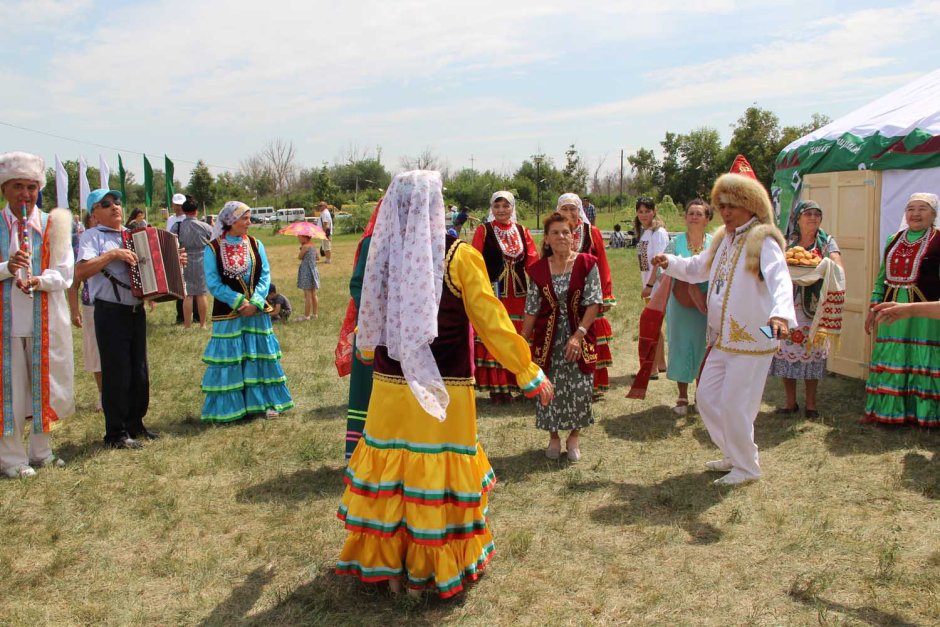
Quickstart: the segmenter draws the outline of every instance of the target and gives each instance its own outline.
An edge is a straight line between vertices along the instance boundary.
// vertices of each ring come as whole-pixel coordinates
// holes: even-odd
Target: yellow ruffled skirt
[[[349,532],[337,566],[337,573],[353,575],[365,582],[376,582],[404,576],[409,587],[419,589],[430,588],[445,598],[460,592],[466,582],[477,579],[493,554],[494,544],[487,523],[487,493],[495,483],[495,475],[481,446],[477,442],[475,401],[472,380],[445,381],[450,397],[447,420],[441,422],[423,411],[403,380],[376,374],[363,435],[350,460],[345,477],[347,487],[337,514]]]

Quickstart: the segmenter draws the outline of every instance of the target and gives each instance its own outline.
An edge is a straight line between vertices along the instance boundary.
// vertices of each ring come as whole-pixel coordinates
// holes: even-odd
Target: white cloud
[[[593,118],[655,113],[666,110],[693,109],[723,103],[749,103],[760,100],[810,98],[831,99],[833,94],[845,92],[850,99],[880,91],[886,85],[896,86],[913,75],[902,65],[919,52],[918,39],[929,38],[940,24],[940,2],[920,2],[901,8],[863,10],[800,25],[801,30],[753,49],[703,63],[656,70],[647,74],[646,79],[659,87],[632,98],[519,118],[514,122],[542,124],[589,117]],[[909,50],[909,56],[898,56]]]
[[[7,29],[11,27],[21,28],[25,26],[38,24],[45,25],[56,22],[60,22],[66,19],[79,14],[91,6],[91,0],[5,0],[0,6],[0,24],[4,24]]]

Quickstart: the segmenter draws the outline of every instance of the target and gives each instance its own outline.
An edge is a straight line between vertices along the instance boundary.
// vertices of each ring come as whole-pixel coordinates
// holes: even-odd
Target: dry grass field
[[[1,574],[0,625],[334,625],[415,624],[522,625],[938,625],[940,617],[940,434],[912,430],[884,430],[856,424],[865,398],[862,381],[831,377],[821,384],[821,420],[787,419],[772,415],[783,394],[778,381],[769,382],[756,432],[765,474],[761,482],[732,489],[717,489],[701,464],[716,455],[699,417],[673,415],[674,385],[665,379],[653,383],[646,401],[626,400],[627,375],[636,369],[635,321],[639,312],[637,265],[632,249],[611,255],[619,307],[611,314],[615,334],[612,391],[596,407],[597,424],[582,434],[582,462],[548,461],[542,453],[547,437],[534,429],[534,410],[528,403],[496,408],[479,399],[480,436],[500,480],[489,504],[498,553],[482,579],[456,600],[412,602],[331,574],[345,534],[334,514],[341,494],[347,382],[335,377],[333,350],[343,310],[355,239],[347,235],[336,241],[333,265],[322,265],[321,319],[277,328],[296,409],[277,419],[211,427],[199,423],[201,357],[208,333],[172,326],[172,306],[162,304],[148,322],[152,396],[148,425],[165,435],[138,452],[102,449],[103,417],[94,411],[94,386],[90,376],[77,371],[78,414],[55,429],[55,445],[68,466],[42,471],[35,479],[0,481]],[[275,280],[297,309],[303,302],[296,285],[295,239],[265,236]]]

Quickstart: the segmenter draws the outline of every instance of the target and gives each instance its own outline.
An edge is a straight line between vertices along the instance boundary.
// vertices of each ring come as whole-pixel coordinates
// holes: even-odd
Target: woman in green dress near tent
[[[673,410],[677,415],[686,415],[689,406],[688,387],[698,376],[705,353],[707,318],[705,311],[708,282],[695,285],[674,279],[666,308],[667,334],[669,338],[667,368],[667,379],[677,382],[678,398]],[[686,232],[678,234],[671,239],[664,252],[682,257],[691,257],[707,249],[711,241],[711,235],[705,232],[706,226],[713,216],[713,211],[703,199],[694,199],[688,203],[685,210]]]
[[[877,325],[877,337],[873,348],[869,375],[866,387],[867,397],[863,422],[891,425],[918,425],[922,427],[940,427],[940,320],[918,316],[877,323],[874,308],[866,320],[866,332],[871,333]],[[905,226],[887,242],[879,275],[875,283],[871,299],[873,305],[885,302],[911,303],[940,301],[940,240],[937,195],[930,193],[915,193],[910,197],[905,210]]]

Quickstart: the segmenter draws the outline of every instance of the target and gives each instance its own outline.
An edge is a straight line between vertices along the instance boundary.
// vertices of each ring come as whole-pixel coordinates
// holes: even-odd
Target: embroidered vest
[[[470,322],[465,310],[462,295],[454,287],[450,277],[450,265],[457,248],[468,244],[447,234],[445,241],[446,251],[443,285],[438,314],[438,335],[430,345],[431,350],[442,377],[446,383],[462,383],[472,384],[470,332]],[[386,346],[376,346],[374,358],[374,370],[376,374],[396,378],[403,378],[400,362],[389,357]]]
[[[582,253],[577,256],[571,271],[566,301],[560,302],[554,290],[548,256],[544,257],[528,269],[529,278],[536,283],[541,295],[540,309],[535,322],[532,349],[533,359],[548,376],[550,371],[553,346],[555,339],[557,317],[561,315],[561,307],[565,307],[568,318],[569,333],[574,334],[586,309],[580,302],[583,296],[587,274],[597,265],[597,260],[594,256]],[[578,359],[578,365],[581,371],[588,374],[594,374],[597,360],[595,335],[592,324],[581,343],[581,353]]]
[[[512,226],[517,230],[521,247],[521,251],[517,257],[508,257],[499,243],[494,224],[490,222],[484,224],[486,235],[484,241],[482,253],[487,270],[490,282],[498,284],[498,296],[503,297],[507,296],[520,298],[525,296],[527,288],[525,265],[528,252],[524,229],[519,223]]]
[[[923,237],[914,242],[907,242],[907,230],[900,232],[886,248],[884,257],[885,273],[885,301],[894,301],[899,289],[909,289],[909,302],[940,301],[940,232],[931,226]]]
[[[245,282],[244,277],[229,277],[224,273],[221,246],[219,239],[212,240],[209,244],[216,258],[217,270],[223,284],[248,298],[252,296],[261,274],[261,266],[259,252],[255,238],[248,236],[248,248],[251,261],[251,268],[249,278],[249,284]],[[217,298],[213,299],[212,320],[223,320],[238,317],[238,313],[232,310],[231,306]]]
[[[769,290],[758,265],[758,274],[749,271],[748,248],[749,237],[760,224],[754,221],[745,231],[738,233],[733,242],[723,236],[714,252],[710,274],[709,293],[716,292],[721,298],[721,307],[708,307],[709,333],[708,341],[714,343],[714,348],[729,353],[748,355],[765,355],[775,353],[779,346],[779,340],[768,338],[760,331],[760,327],[767,324],[768,317],[774,306],[773,297]],[[787,298],[792,301],[792,285],[787,291]],[[789,281],[789,274],[784,270],[783,280]],[[759,264],[760,254],[759,248],[756,256]]]

